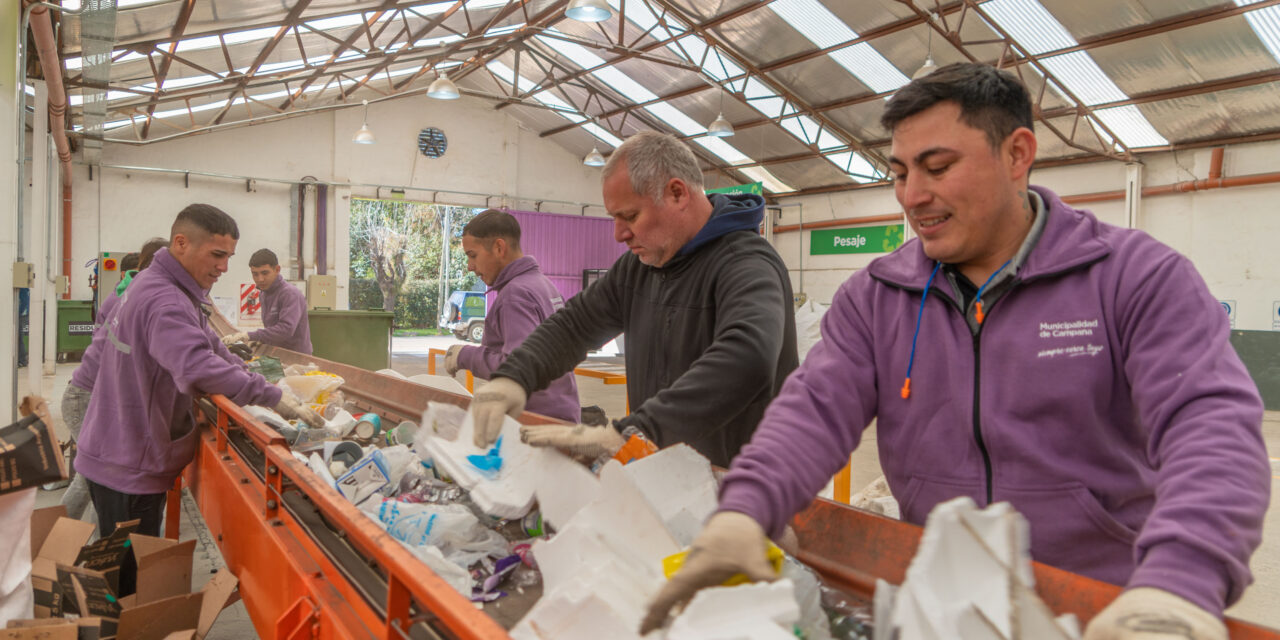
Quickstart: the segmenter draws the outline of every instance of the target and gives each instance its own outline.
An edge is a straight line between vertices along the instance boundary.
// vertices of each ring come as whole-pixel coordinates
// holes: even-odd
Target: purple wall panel
[[[521,245],[525,254],[536,258],[544,275],[548,277],[564,297],[566,301],[581,290],[583,269],[608,269],[626,249],[626,245],[615,241],[613,237],[614,224],[612,218],[604,218],[510,210],[511,214],[519,221],[522,231]]]

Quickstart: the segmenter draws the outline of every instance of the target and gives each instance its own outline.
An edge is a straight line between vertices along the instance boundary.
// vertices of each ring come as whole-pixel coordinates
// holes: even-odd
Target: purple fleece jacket
[[[81,363],[73,373],[70,383],[86,391],[92,391],[94,386],[99,367],[99,363],[103,346],[107,341],[105,327],[110,320],[121,300],[121,296],[114,289],[106,301],[101,305],[97,314],[95,328],[90,345],[81,356]],[[243,361],[228,350],[219,340],[214,349],[223,359],[243,367]]]
[[[879,458],[904,520],[921,525],[934,505],[961,495],[987,504],[988,482],[993,501],[1008,501],[1029,520],[1034,559],[1118,585],[1160,587],[1219,615],[1252,581],[1247,562],[1259,543],[1270,490],[1269,465],[1261,435],[1262,405],[1256,388],[1230,344],[1227,317],[1189,260],[1143,233],[1103,224],[1088,212],[1071,209],[1046,189],[1034,188],[1049,208],[1043,234],[1016,275],[1012,288],[988,307],[979,335],[975,339],[941,273],[930,290],[919,326],[909,400],[901,397],[922,290],[933,266],[915,239],[855,274],[840,288],[822,322],[822,339],[786,383],[724,481],[720,509],[747,513],[775,536],[845,462],[871,419],[876,417]]]
[[[485,329],[481,346],[463,346],[458,357],[459,368],[471,370],[475,376],[487,379],[507,358],[540,324],[564,306],[563,298],[548,278],[543,275],[535,259],[530,256],[524,256],[509,264],[501,271],[492,287],[497,293],[485,319]],[[553,381],[546,389],[530,394],[525,410],[574,423],[581,422],[581,413],[574,374],[570,372]]]
[[[313,350],[310,338],[309,325],[305,297],[299,289],[286,281],[282,276],[277,276],[273,284],[267,289],[262,291],[262,312],[264,328],[249,333],[249,339],[305,354],[311,354]]]
[[[218,352],[219,340],[209,329],[201,306],[206,294],[165,248],[157,252],[153,263],[132,282],[104,327],[99,372],[83,423],[75,469],[94,482],[126,494],[156,494],[167,490],[184,467],[193,459],[197,442],[193,411],[193,396],[202,393],[225,395],[238,404],[277,405],[282,392],[260,376],[228,361]]]

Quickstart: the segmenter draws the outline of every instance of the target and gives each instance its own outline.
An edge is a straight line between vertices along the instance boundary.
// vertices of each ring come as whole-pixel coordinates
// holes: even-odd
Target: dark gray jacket
[[[632,413],[614,423],[619,430],[634,425],[662,448],[682,441],[725,468],[752,435],[767,406],[798,362],[791,286],[785,265],[771,246],[755,230],[763,216],[763,199],[756,195],[713,196],[714,212],[704,229],[661,269],[643,265],[634,254],[623,254],[603,277],[573,299],[536,329],[493,375],[513,379],[530,392],[539,390],[581,362],[588,351],[625,332],[627,384]]]

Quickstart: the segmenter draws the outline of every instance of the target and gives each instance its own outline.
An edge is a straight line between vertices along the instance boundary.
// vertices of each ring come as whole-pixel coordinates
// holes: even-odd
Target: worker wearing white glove
[[[591,426],[583,424],[569,425],[544,424],[522,426],[520,432],[522,441],[532,446],[543,447],[555,447],[577,458],[592,460],[602,457],[612,457],[626,444],[626,438],[614,428],[607,426]]]
[[[221,339],[224,345],[230,346],[231,345],[240,342],[249,343],[250,339],[248,333],[244,332],[236,332],[223,336]]]
[[[1150,587],[1140,587],[1125,591],[1095,617],[1085,629],[1084,640],[1227,640],[1227,632],[1224,624],[1218,617],[1181,597],[1161,589]]]
[[[286,392],[282,394],[280,402],[273,408],[277,413],[288,420],[300,420],[313,428],[320,428],[324,426],[324,420],[311,409],[301,404],[290,393]]]
[[[449,376],[455,376],[459,370],[459,365],[458,361],[459,355],[464,345],[452,345],[447,351],[445,359],[445,369]]]
[[[491,380],[480,388],[476,393],[470,407],[474,425],[474,442],[477,447],[486,448],[495,442],[501,431],[504,416],[517,417],[523,412],[528,396],[524,388],[512,379],[500,377]]]
[[[714,514],[694,540],[682,566],[652,600],[640,629],[641,636],[663,626],[672,607],[686,603],[700,589],[718,585],[738,573],[744,574],[753,581],[772,581],[778,577],[766,557],[768,542],[763,528],[751,517],[737,512],[723,511]]]

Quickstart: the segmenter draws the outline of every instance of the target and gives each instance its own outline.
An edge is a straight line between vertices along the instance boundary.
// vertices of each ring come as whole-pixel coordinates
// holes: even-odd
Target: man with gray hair
[[[615,224],[615,239],[630,248],[607,273],[539,326],[478,391],[472,406],[478,447],[496,440],[504,415],[519,416],[529,395],[573,369],[591,349],[624,332],[630,355],[626,362],[628,394],[634,410],[608,427],[541,425],[522,427],[521,438],[530,445],[559,447],[582,459],[621,457],[634,451],[686,442],[717,465],[726,466],[750,438],[772,398],[798,363],[791,288],[786,268],[774,249],[757,231],[765,213],[761,195],[706,195],[697,159],[682,142],[668,135],[648,131],[631,137],[613,153],[603,172],[603,201]]]

